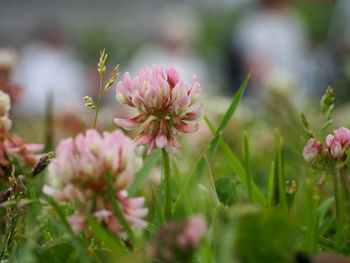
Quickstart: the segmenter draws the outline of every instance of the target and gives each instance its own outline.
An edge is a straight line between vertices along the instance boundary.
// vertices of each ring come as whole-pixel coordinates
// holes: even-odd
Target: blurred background
[[[42,141],[52,132],[52,115],[60,128],[55,129],[61,138],[65,133],[73,134],[89,125],[89,111],[83,107],[81,98],[85,95],[96,96],[98,92],[98,75],[96,69],[100,49],[105,48],[109,54],[109,66],[120,64],[121,76],[128,70],[134,77],[142,67],[156,64],[160,66],[175,66],[186,81],[191,81],[192,75],[196,75],[207,97],[219,97],[223,101],[234,93],[247,72],[253,68],[253,76],[245,98],[260,101],[269,91],[276,91],[289,99],[292,105],[304,105],[318,100],[328,85],[334,86],[338,104],[347,102],[350,92],[350,0],[344,0],[198,0],[164,1],[148,0],[120,1],[64,0],[60,1],[22,0],[0,0],[0,89],[10,93],[13,102],[12,117],[21,120],[14,123],[18,132]],[[115,112],[117,103],[114,99],[114,89],[110,90],[106,104],[114,105],[108,109]],[[105,124],[113,126],[113,113],[101,115],[102,126],[106,115]],[[221,103],[208,101],[208,109],[220,110]]]

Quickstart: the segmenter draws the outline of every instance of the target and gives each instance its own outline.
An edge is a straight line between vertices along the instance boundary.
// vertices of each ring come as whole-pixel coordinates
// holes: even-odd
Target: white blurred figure
[[[189,84],[192,80],[192,76],[195,75],[200,83],[206,83],[206,89],[208,80],[207,69],[205,63],[196,53],[193,49],[193,43],[195,42],[199,32],[198,23],[196,13],[189,9],[175,6],[164,10],[155,18],[154,27],[156,31],[154,41],[143,46],[141,48],[133,57],[127,70],[134,76],[138,73],[141,68],[145,66],[151,66],[154,64],[163,67],[175,67],[180,73],[182,78]]]
[[[336,70],[336,82],[334,86],[334,89],[337,102],[349,102],[350,95],[350,91],[349,87],[350,83],[350,0],[338,0],[332,17],[329,35],[330,35],[330,41],[334,51],[335,55],[335,59],[334,63]]]
[[[232,39],[232,45],[241,55],[243,60],[243,64],[246,69],[253,69],[253,79],[252,83],[254,95],[260,95],[263,89],[274,88],[278,88],[282,92],[296,95],[301,90],[294,90],[300,88],[302,84],[304,71],[308,60],[307,56],[309,48],[309,42],[304,27],[296,13],[291,9],[286,0],[262,0],[257,9],[245,16],[236,26]]]
[[[8,47],[0,47],[0,89],[9,95],[11,99],[11,104],[13,105],[17,102],[20,97],[22,89],[19,85],[13,83],[11,75],[12,75],[12,70],[15,65],[16,65],[17,59],[17,53],[14,48]]]
[[[70,49],[63,42],[59,32],[47,30],[40,34],[39,38],[31,43],[23,47],[19,61],[14,70],[14,80],[24,88],[22,98],[19,102],[16,109],[16,113],[20,115],[34,115],[39,116],[45,114],[46,101],[50,93],[53,97],[54,109],[55,113],[68,111],[76,104],[80,102],[83,95],[84,81],[83,69]]]

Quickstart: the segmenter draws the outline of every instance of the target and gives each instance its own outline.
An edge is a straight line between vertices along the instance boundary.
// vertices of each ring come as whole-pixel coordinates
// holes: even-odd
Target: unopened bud
[[[83,97],[83,99],[84,103],[85,101],[85,105],[86,107],[94,110],[96,107],[91,97],[90,96],[87,96]]]

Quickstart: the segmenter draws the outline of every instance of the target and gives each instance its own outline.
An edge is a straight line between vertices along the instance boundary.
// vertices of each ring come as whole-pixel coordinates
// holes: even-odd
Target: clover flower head
[[[318,141],[313,138],[312,138],[310,139],[309,139],[305,147],[304,146],[303,155],[304,159],[309,163],[312,163],[316,161],[318,157],[322,150],[322,146],[321,142]]]
[[[165,262],[186,262],[191,259],[195,251],[199,246],[207,232],[207,224],[205,220],[202,216],[196,215],[184,220],[172,221],[161,227],[157,233],[152,237],[151,242],[147,249],[147,252],[149,256],[158,261]]]
[[[333,159],[340,159],[344,157],[345,153],[345,151],[349,148],[350,144],[350,130],[344,127],[334,130],[333,134],[329,134],[326,138],[326,143],[328,147],[328,150]]]
[[[115,123],[127,130],[143,127],[136,141],[139,145],[144,144],[149,146],[149,153],[158,148],[164,148],[168,153],[181,147],[177,140],[177,136],[179,132],[188,133],[194,133],[198,128],[198,123],[194,123],[201,116],[203,105],[198,100],[201,88],[199,84],[194,76],[191,84],[186,84],[181,80],[180,75],[174,68],[169,68],[165,69],[155,66],[151,68],[143,68],[135,79],[131,78],[129,73],[125,73],[124,79],[117,84],[116,91],[116,98],[120,103],[128,105],[134,108],[138,111],[138,115],[134,118],[128,119],[115,118]]]
[[[125,217],[133,228],[142,229],[148,224],[143,220],[148,211],[143,207],[144,203],[144,198],[128,198],[126,190],[132,181],[135,173],[141,164],[141,160],[135,153],[136,146],[134,142],[120,131],[108,132],[101,134],[95,130],[89,130],[84,134],[80,134],[75,138],[69,138],[61,141],[56,150],[56,157],[51,162],[48,168],[49,172],[49,185],[45,185],[43,189],[44,193],[53,197],[60,201],[70,201],[76,204],[76,213],[69,218],[69,219],[77,233],[84,230],[87,224],[85,218],[86,213],[91,212],[91,207],[94,208],[92,213],[95,218],[106,223],[109,230],[122,237],[127,237],[118,220],[114,215],[112,205],[106,196],[107,188],[107,176],[111,175],[113,179],[113,186],[115,190],[115,195],[121,206]]]
[[[0,90],[0,132],[2,133],[7,132],[10,130],[12,123],[10,119],[9,118],[9,111],[11,107],[11,103],[10,96],[4,92]]]
[[[35,165],[41,156],[40,152],[44,149],[44,145],[42,144],[31,143],[25,142],[23,138],[17,135],[10,135],[5,139],[4,144],[6,150],[6,154],[9,156],[18,158],[20,159],[29,166],[32,167]]]

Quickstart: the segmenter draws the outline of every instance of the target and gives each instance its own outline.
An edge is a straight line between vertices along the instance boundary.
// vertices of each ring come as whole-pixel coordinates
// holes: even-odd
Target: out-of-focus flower
[[[148,255],[158,261],[165,262],[186,262],[191,259],[195,251],[199,246],[207,231],[207,225],[205,219],[201,216],[194,216],[189,219],[169,222],[160,229],[153,237],[147,251]]]
[[[90,212],[98,219],[106,223],[106,226],[113,232],[122,237],[126,236],[119,221],[114,215],[112,205],[106,196],[107,188],[107,176],[111,175],[113,179],[113,183],[116,197],[120,204],[125,217],[133,228],[138,229],[144,228],[147,224],[143,219],[146,215],[148,211],[144,206],[144,198],[129,198],[125,190],[129,186],[133,179],[136,171],[139,167],[141,163],[141,159],[135,155],[135,151],[136,145],[132,140],[119,131],[115,131],[111,133],[105,132],[102,135],[95,130],[88,130],[85,135],[80,133],[75,139],[69,138],[61,141],[56,150],[56,158],[52,160],[49,166],[49,185],[45,185],[43,190],[46,194],[54,197],[60,201],[70,201],[76,204],[77,211],[70,219],[76,232],[80,232],[86,228],[85,214]]]
[[[9,70],[16,64],[17,60],[17,55],[14,49],[10,48],[0,48],[0,68],[3,69]]]
[[[9,131],[11,127],[12,123],[8,116],[10,108],[11,108],[11,103],[9,95],[4,92],[0,90],[0,133],[5,133]]]
[[[313,138],[312,138],[310,139],[309,139],[305,147],[304,146],[303,155],[304,159],[308,162],[311,163],[315,162],[317,159],[322,150],[322,146],[321,142],[318,141]]]
[[[156,148],[164,148],[168,153],[182,146],[177,141],[177,136],[179,132],[190,133],[195,132],[198,128],[198,124],[194,122],[201,116],[202,110],[202,104],[197,102],[201,88],[195,77],[190,85],[185,84],[180,78],[179,73],[173,68],[164,69],[154,66],[151,68],[143,68],[135,79],[131,79],[129,73],[125,73],[124,79],[117,84],[116,91],[116,97],[119,102],[130,106],[136,108],[139,114],[135,118],[127,119],[115,118],[115,123],[120,126],[126,129],[134,129],[142,126],[142,131],[136,140],[138,144],[144,144],[149,146],[149,154]]]
[[[9,113],[11,106],[11,100],[8,94],[0,90],[0,179],[7,179],[12,170],[13,163],[11,159],[14,158],[18,159],[26,164],[27,166],[32,167],[35,165],[40,156],[37,152],[41,151],[44,147],[40,144],[26,143],[23,138],[17,135],[10,133],[12,123],[9,117]]]
[[[41,151],[42,151],[44,147],[45,146],[41,144],[27,143],[19,136],[15,135],[10,135],[5,139],[4,144],[6,151],[6,153],[10,156],[16,157],[21,159],[22,160],[28,165],[31,167],[35,165],[39,159],[41,155],[37,153]]]
[[[344,127],[342,127],[337,130],[334,131],[333,134],[329,134],[326,139],[326,144],[327,144],[330,155],[335,159],[340,159],[344,157],[345,151],[349,148],[350,144],[350,130]]]

